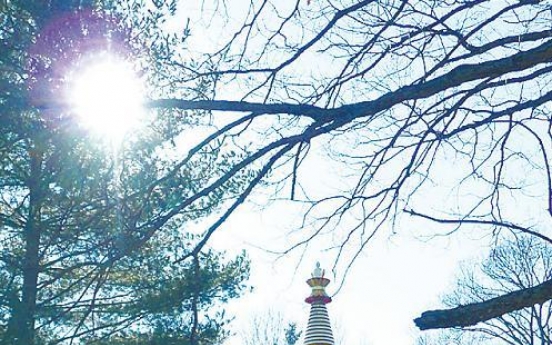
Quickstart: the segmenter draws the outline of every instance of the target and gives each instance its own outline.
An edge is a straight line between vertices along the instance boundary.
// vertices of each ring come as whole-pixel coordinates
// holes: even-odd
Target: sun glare
[[[144,115],[144,92],[141,82],[131,67],[129,63],[109,57],[101,60],[103,61],[94,62],[75,72],[71,82],[68,98],[75,112],[85,127],[113,141],[120,141],[130,131],[138,126]]]

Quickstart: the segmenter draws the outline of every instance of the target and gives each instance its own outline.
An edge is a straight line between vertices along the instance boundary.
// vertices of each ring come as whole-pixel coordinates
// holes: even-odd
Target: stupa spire
[[[310,314],[304,340],[304,345],[334,345],[334,340],[326,304],[331,302],[333,300],[326,294],[325,287],[329,284],[330,280],[324,277],[325,271],[320,267],[320,263],[318,261],[310,279],[307,280],[307,284],[312,288],[311,295],[304,300],[311,305]]]

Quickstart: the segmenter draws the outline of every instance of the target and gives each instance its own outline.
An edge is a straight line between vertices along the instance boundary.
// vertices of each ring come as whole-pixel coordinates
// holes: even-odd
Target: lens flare
[[[101,61],[95,61],[88,64],[73,74],[68,93],[69,102],[84,126],[90,130],[106,137],[110,140],[119,141],[133,129],[137,128],[143,119],[145,111],[143,106],[144,98],[144,91],[141,82],[129,63],[112,57],[101,57]]]

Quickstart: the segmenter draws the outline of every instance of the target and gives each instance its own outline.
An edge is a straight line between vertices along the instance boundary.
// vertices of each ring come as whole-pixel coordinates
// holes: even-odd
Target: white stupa
[[[311,278],[307,280],[307,284],[312,288],[311,294],[305,301],[311,305],[310,314],[304,340],[304,345],[334,345],[334,340],[329,317],[326,305],[332,301],[331,297],[328,296],[325,291],[325,287],[329,284],[330,280],[324,277],[324,270],[321,269],[318,262]]]

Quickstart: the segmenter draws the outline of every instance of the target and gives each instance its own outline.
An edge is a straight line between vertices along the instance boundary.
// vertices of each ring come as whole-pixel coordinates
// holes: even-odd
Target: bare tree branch
[[[521,290],[504,295],[484,302],[467,305],[445,310],[432,310],[422,313],[420,317],[414,320],[415,324],[422,330],[445,328],[473,326],[480,322],[492,319],[514,311],[540,304],[552,299],[552,279],[545,282],[534,287]]]

